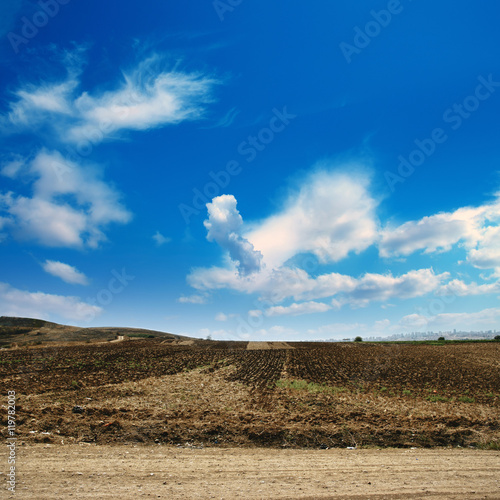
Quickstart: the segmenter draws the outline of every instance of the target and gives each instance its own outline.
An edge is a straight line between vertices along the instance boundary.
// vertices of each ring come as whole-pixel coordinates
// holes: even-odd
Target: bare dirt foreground
[[[92,498],[97,499],[134,499],[143,497],[177,499],[210,498],[224,499],[247,498],[279,498],[398,499],[402,498],[465,499],[500,499],[500,452],[459,449],[365,449],[290,450],[222,448],[216,449],[183,448],[168,446],[120,445],[116,446],[78,445],[59,446],[38,444],[18,448],[18,472],[16,492],[3,498],[38,499]]]

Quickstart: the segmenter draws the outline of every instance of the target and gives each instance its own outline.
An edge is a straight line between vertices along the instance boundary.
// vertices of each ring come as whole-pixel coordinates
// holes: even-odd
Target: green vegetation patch
[[[474,403],[475,401],[475,399],[471,397],[465,396],[461,396],[458,398],[460,402],[467,403]]]
[[[329,386],[324,383],[323,384],[319,384],[302,380],[285,380],[281,379],[276,382],[276,387],[281,388],[286,388],[294,390],[302,390],[307,391],[311,393],[335,393],[344,392],[349,389],[342,387]]]
[[[429,401],[434,402],[449,402],[450,400],[450,399],[443,396],[437,395],[432,395],[425,398]]]

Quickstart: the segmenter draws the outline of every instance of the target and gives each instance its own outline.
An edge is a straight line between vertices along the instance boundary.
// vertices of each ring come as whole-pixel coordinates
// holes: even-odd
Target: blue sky
[[[498,329],[500,322],[500,148],[500,33],[497,28],[500,8],[496,2],[432,1],[280,2],[233,0],[187,2],[106,2],[66,0],[33,1],[13,0],[0,6],[0,263],[0,314],[37,317],[82,326],[134,326],[214,339],[295,340],[391,335],[399,332]]]

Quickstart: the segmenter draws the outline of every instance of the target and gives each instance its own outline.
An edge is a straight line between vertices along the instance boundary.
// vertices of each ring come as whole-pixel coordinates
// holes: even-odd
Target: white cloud
[[[455,279],[442,286],[436,292],[437,295],[447,295],[464,296],[488,294],[496,293],[500,293],[500,282],[495,282],[495,283],[479,285],[474,282],[467,284],[461,280]]]
[[[350,276],[337,273],[329,273],[312,278],[306,271],[296,268],[282,267],[271,274],[266,294],[270,296],[272,300],[279,302],[284,299],[291,296],[296,300],[309,300],[330,297],[338,294],[351,292],[357,287],[357,280]]]
[[[391,321],[388,319],[385,319],[381,320],[375,321],[374,326],[375,331],[380,331],[380,330],[384,331],[385,330],[391,326]]]
[[[284,267],[271,272],[263,271],[251,277],[240,278],[235,270],[219,268],[195,270],[187,277],[190,285],[202,291],[207,291],[212,289],[229,288],[245,293],[259,293],[266,299],[276,304],[290,297],[297,301],[318,299],[330,297],[338,297],[333,306],[338,306],[347,304],[357,307],[365,306],[374,301],[386,301],[397,298],[406,299],[421,296],[434,291],[449,277],[448,273],[443,273],[436,275],[432,269],[426,269],[414,270],[400,276],[395,277],[388,273],[384,275],[380,274],[368,273],[358,278],[336,273],[320,275],[314,278],[301,269]]]
[[[460,209],[453,213],[444,213],[422,218],[418,221],[410,221],[396,228],[383,230],[381,234],[381,240],[379,245],[381,257],[400,256],[405,256],[422,249],[427,253],[438,251],[446,251],[459,241],[478,237],[477,219],[482,210],[466,209]]]
[[[216,313],[215,320],[218,321],[228,321],[229,319],[237,317],[237,314],[232,313],[230,314],[226,314],[221,312],[217,314]]]
[[[236,263],[239,273],[243,275],[248,275],[260,270],[262,257],[262,254],[254,249],[253,245],[239,234],[240,229],[243,224],[241,216],[236,207],[236,199],[231,195],[223,195],[215,198],[207,206],[209,218],[203,222],[207,230],[207,240],[216,242],[224,249],[228,251],[231,259]]]
[[[483,229],[481,237],[478,242],[477,248],[471,249],[468,254],[467,261],[476,267],[482,269],[488,269],[493,268],[497,270],[497,275],[500,268],[500,226],[488,226]],[[498,219],[500,219],[500,206],[499,209],[499,215]]]
[[[217,330],[212,330],[208,328],[203,328],[198,330],[193,333],[189,332],[181,332],[178,334],[186,336],[191,336],[197,338],[205,338],[209,337],[213,340],[231,340],[244,341],[249,340],[250,336],[249,334],[237,334],[232,330],[221,329]]]
[[[141,130],[201,118],[204,111],[204,104],[211,101],[210,93],[213,86],[220,82],[199,73],[184,73],[180,71],[162,71],[158,69],[160,63],[159,58],[153,57],[142,62],[132,71],[124,74],[124,83],[117,89],[94,97],[84,92],[75,102],[75,107],[82,118],[82,123],[70,130],[69,137],[75,141],[91,138],[104,128],[108,134],[122,129]]]
[[[314,253],[322,262],[337,261],[347,256],[351,252],[361,252],[376,240],[377,228],[374,213],[377,204],[368,191],[369,178],[362,174],[348,174],[336,172],[317,171],[304,181],[299,191],[289,196],[284,208],[279,214],[250,225],[251,230],[244,230],[242,217],[236,208],[236,199],[231,195],[218,196],[208,205],[209,219],[203,223],[208,231],[207,239],[218,241],[220,246],[228,251],[233,263],[225,268],[193,269],[188,278],[189,284],[199,290],[229,288],[246,293],[260,293],[276,302],[291,297],[300,300],[326,297],[355,288],[355,278],[334,273],[313,279],[304,270],[283,266],[287,260],[302,252]]]
[[[0,207],[9,216],[5,218],[5,227],[11,230],[11,234],[18,240],[36,240],[39,244],[49,246],[56,246],[79,247],[84,245],[81,235],[86,230],[86,215],[67,205],[62,205],[38,198],[27,198],[9,193],[5,195],[0,195]]]
[[[311,301],[322,298],[340,296],[332,305],[338,308],[342,303],[360,307],[374,300],[385,301],[393,297],[408,298],[419,296],[435,290],[448,275],[444,274],[436,276],[430,268],[412,271],[398,277],[369,273],[359,278],[333,273],[311,277],[305,270],[283,264],[300,252],[312,252],[323,262],[335,261],[346,257],[350,251],[359,252],[377,240],[377,225],[374,213],[376,202],[368,192],[368,180],[366,176],[337,173],[328,173],[321,171],[312,175],[295,196],[290,195],[283,212],[253,225],[253,230],[246,232],[248,242],[239,236],[244,223],[236,207],[236,199],[231,195],[224,195],[216,198],[208,205],[209,219],[204,223],[208,231],[208,239],[216,241],[229,252],[234,263],[224,268],[194,269],[188,277],[189,284],[200,291],[228,288],[245,293],[258,293],[275,304],[278,308],[269,310],[271,314],[286,314],[307,310],[307,305],[297,304],[290,309],[277,305],[285,299],[292,297],[296,301]],[[260,266],[260,255],[254,248],[261,251],[266,266]],[[330,306],[323,304],[315,307],[323,309]]]
[[[296,300],[300,300],[326,297],[332,293],[332,288],[327,288],[324,284],[316,286],[322,280],[321,276],[316,279],[311,278],[304,270],[285,267],[275,270],[264,269],[257,273],[247,276],[240,276],[235,266],[228,268],[213,267],[208,269],[196,268],[188,275],[187,280],[191,286],[201,291],[228,288],[247,294],[258,293],[273,302],[279,302],[291,296]],[[354,279],[347,276],[337,275],[339,281],[337,290],[343,290],[342,286],[345,277],[345,286]],[[334,277],[332,281],[337,281]]]
[[[323,325],[315,329],[311,329],[307,332],[310,336],[319,337],[324,339],[329,338],[336,339],[340,339],[344,338],[348,336],[353,336],[358,335],[366,331],[368,325],[361,323],[330,323],[332,324]]]
[[[377,224],[375,218],[375,211],[377,203],[368,191],[369,183],[368,176],[361,174],[347,174],[336,172],[318,171],[305,180],[298,192],[291,194],[285,202],[283,211],[254,225],[253,229],[246,234],[247,239],[263,254],[265,263],[272,268],[279,267],[292,257],[300,253],[309,252],[314,254],[323,262],[335,262],[344,258],[351,252],[359,253],[369,247],[377,239]]]
[[[472,295],[483,293],[496,293],[496,285],[466,285],[456,280],[444,285],[451,275],[446,272],[436,274],[432,268],[414,269],[395,277],[390,271],[383,274],[369,273],[356,277],[334,272],[318,274],[319,265],[338,261],[375,244],[379,245],[380,255],[384,257],[403,257],[419,250],[429,253],[447,251],[459,242],[468,253],[468,261],[479,267],[494,267],[500,274],[500,200],[477,207],[464,207],[450,213],[442,213],[407,223],[395,228],[380,229],[375,214],[377,202],[369,193],[369,180],[366,175],[319,171],[309,176],[298,191],[289,195],[280,212],[263,220],[245,225],[236,207],[236,200],[231,194],[215,198],[212,204],[208,204],[209,218],[205,223],[209,238],[217,241],[229,251],[228,235],[234,233],[236,242],[242,234],[251,247],[241,246],[231,250],[232,261],[225,266],[193,269],[187,278],[190,285],[203,293],[226,288],[247,294],[257,294],[272,304],[261,314],[278,315],[320,312],[346,305],[353,307],[363,307],[375,301],[386,303],[398,299],[404,300],[422,296],[433,292]],[[239,272],[237,253],[244,254],[247,249],[252,257],[258,250],[262,255],[262,263],[251,265],[252,273]],[[295,265],[300,262],[299,254],[310,257],[313,253],[321,263],[309,260],[307,268],[313,267],[311,274]],[[279,304],[290,297],[296,302],[285,307]],[[330,304],[321,304],[313,301],[330,298]]]
[[[39,292],[30,292],[14,288],[8,284],[4,283],[0,283],[0,314],[7,316],[31,317],[50,320],[52,315],[56,315],[68,320],[83,321],[89,321],[102,312],[102,308],[82,301],[77,297],[56,295]]]
[[[383,275],[367,273],[358,281],[355,289],[350,292],[345,300],[352,305],[359,306],[364,306],[373,301],[387,301],[394,298],[407,299],[425,295],[436,290],[444,279],[449,278],[449,273],[444,273],[436,275],[432,269],[422,269],[411,271],[398,277],[394,277],[390,274]]]
[[[427,316],[420,314],[413,314],[403,317],[399,324],[403,328],[414,330],[422,329],[427,330],[449,330],[456,329],[460,331],[485,330],[493,330],[498,328],[498,323],[500,319],[500,308],[488,308],[477,312],[467,313],[469,312],[455,313],[443,313],[432,316]]]
[[[158,247],[171,241],[171,238],[163,236],[159,231],[156,231],[152,238],[154,239]]]
[[[77,284],[86,285],[89,283],[88,278],[74,267],[64,263],[58,261],[46,260],[42,265],[43,269],[48,273],[60,278],[64,281],[71,284]]]
[[[380,255],[384,257],[390,257],[407,256],[419,250],[429,253],[450,250],[452,246],[459,243],[463,245],[467,252],[467,262],[480,269],[492,269],[500,270],[500,199],[498,193],[494,201],[477,207],[465,207],[449,213],[442,213],[423,218],[417,221],[409,221],[395,228],[387,228],[382,231],[379,245]]]
[[[69,75],[68,79],[62,82],[52,83],[44,82],[38,86],[30,84],[15,92],[17,100],[10,104],[10,111],[2,119],[3,128],[13,126],[20,129],[25,128],[36,128],[43,124],[49,127],[53,127],[59,124],[66,123],[73,113],[71,103],[71,96],[78,86],[78,81]]]
[[[32,183],[32,197],[17,195],[11,192],[0,194],[0,213],[5,219],[4,225],[17,240],[34,240],[43,245],[49,246],[80,247],[97,247],[100,242],[106,239],[103,230],[109,223],[127,223],[132,216],[122,205],[117,192],[100,179],[96,168],[89,164],[81,165],[63,158],[59,152],[42,150],[33,159],[25,161],[22,167],[18,167],[15,173],[15,177]]]
[[[248,315],[253,318],[257,318],[262,316],[264,314],[263,310],[259,309],[254,309],[256,310],[252,310],[248,311]]]
[[[400,325],[402,329],[411,330],[427,329],[428,324],[430,319],[424,315],[414,313],[409,315],[405,316],[399,321],[399,325]]]
[[[203,304],[204,304],[208,301],[207,300],[206,296],[194,294],[193,295],[187,296],[182,296],[177,299],[179,303]]]
[[[1,175],[12,179],[16,178],[19,172],[24,165],[24,161],[22,157],[17,154],[14,159],[4,165],[0,171]]]
[[[156,55],[142,61],[134,68],[121,74],[122,80],[110,90],[88,91],[81,89],[85,47],[79,47],[70,52],[53,50],[68,72],[63,79],[46,78],[36,83],[23,84],[12,92],[13,98],[7,105],[7,112],[0,116],[0,130],[7,134],[26,130],[49,139],[53,143],[77,143],[86,152],[91,144],[96,144],[106,139],[116,138],[119,132],[125,130],[142,130],[202,118],[207,104],[212,101],[212,89],[219,81],[205,74],[182,72],[178,66],[168,68],[164,60]],[[42,150],[33,158],[14,157],[4,164],[1,173],[6,177],[32,182],[33,195],[0,192],[0,226],[19,240],[34,240],[46,246],[95,247],[106,238],[103,231],[108,223],[127,223],[132,215],[121,205],[117,192],[102,180],[94,166],[63,158],[59,152]],[[158,232],[154,237],[159,246],[169,240]],[[0,239],[6,238],[3,232]]]
[[[295,316],[299,315],[316,313],[325,312],[332,308],[327,304],[313,301],[309,301],[298,304],[294,303],[288,306],[276,306],[268,308],[265,312],[266,316],[275,316],[290,315]]]
[[[287,327],[280,325],[276,325],[272,327],[267,329],[261,329],[256,331],[255,334],[256,336],[267,337],[268,340],[277,339],[275,338],[282,339],[288,339],[293,336],[300,335],[298,331],[292,328]]]
[[[61,81],[45,81],[36,85],[32,84],[26,85],[14,92],[16,99],[10,103],[10,110],[1,119],[2,128],[7,132],[12,126],[17,129],[42,127],[53,130],[60,141],[78,143],[89,141],[96,144],[123,130],[144,130],[188,120],[201,119],[205,110],[205,104],[212,101],[211,94],[213,87],[220,82],[215,79],[200,73],[189,73],[174,69],[167,69],[158,55],[141,61],[133,70],[122,73],[122,81],[115,89],[101,92],[78,91],[81,83],[80,72],[82,61],[77,61],[80,67],[76,68],[71,54],[66,54],[66,62],[68,69],[68,77]],[[81,58],[81,54],[77,54],[76,59]]]

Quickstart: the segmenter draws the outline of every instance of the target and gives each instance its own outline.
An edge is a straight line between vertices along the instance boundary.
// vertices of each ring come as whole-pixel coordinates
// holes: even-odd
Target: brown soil
[[[500,448],[500,381],[498,364],[500,344],[470,344],[443,346],[416,346],[390,351],[385,346],[329,345],[310,347],[292,344],[295,349],[246,350],[246,343],[216,343],[205,341],[190,346],[163,344],[159,341],[123,341],[111,344],[64,347],[56,349],[24,349],[0,352],[0,392],[16,391],[16,428],[19,438],[25,442],[62,443],[152,443],[215,446],[258,446],[282,448],[315,448],[356,446],[403,447],[457,446],[496,449]],[[7,438],[7,414],[0,415],[0,435]]]
[[[430,450],[415,449],[401,450],[274,450],[227,448],[219,449],[200,449],[165,446],[119,446],[71,445],[67,446],[31,445],[17,449],[18,471],[16,490],[14,494],[7,493],[3,498],[35,499],[39,500],[76,498],[132,500],[138,498],[199,499],[279,499],[402,499],[500,499],[500,452],[488,451],[438,449]]]

